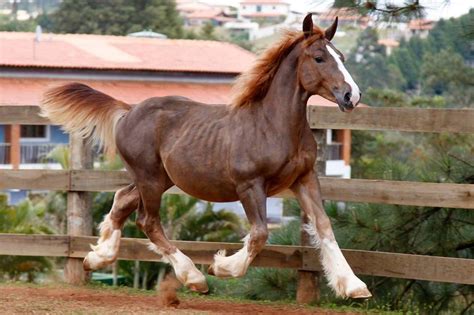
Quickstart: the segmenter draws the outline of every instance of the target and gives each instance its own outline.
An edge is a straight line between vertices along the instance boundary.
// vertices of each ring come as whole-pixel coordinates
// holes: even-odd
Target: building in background
[[[415,35],[420,37],[421,38],[426,38],[428,35],[430,30],[434,28],[435,23],[436,22],[428,19],[415,19],[410,21],[408,24],[409,33],[407,35],[408,38]]]
[[[268,22],[283,22],[290,13],[290,3],[283,0],[244,0],[240,2],[238,12],[238,16],[242,18],[247,18],[253,20],[265,20]]]

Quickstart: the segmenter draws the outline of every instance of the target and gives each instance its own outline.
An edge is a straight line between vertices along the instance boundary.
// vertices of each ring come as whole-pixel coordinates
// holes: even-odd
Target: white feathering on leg
[[[343,255],[336,241],[334,240],[325,239],[321,240],[316,230],[314,221],[310,219],[310,223],[303,225],[303,229],[310,235],[312,246],[320,250],[320,259],[324,274],[331,288],[337,296],[346,297],[350,296],[351,292],[355,292],[357,290],[367,290],[366,284],[356,277]]]
[[[91,269],[96,270],[106,266],[116,260],[120,245],[121,229],[114,229],[109,215],[105,215],[104,219],[100,225],[99,224],[100,237],[96,245],[89,244],[92,251],[88,253],[84,260],[84,265]]]
[[[244,275],[250,263],[250,255],[248,249],[248,244],[250,239],[250,235],[243,238],[244,246],[238,251],[234,254],[230,256],[225,256],[225,250],[219,250],[214,256],[214,262],[212,265],[214,274],[219,277],[240,277]]]
[[[160,260],[165,263],[171,263],[166,254],[153,243],[150,241],[147,246],[149,250],[154,252],[161,256],[161,258]]]

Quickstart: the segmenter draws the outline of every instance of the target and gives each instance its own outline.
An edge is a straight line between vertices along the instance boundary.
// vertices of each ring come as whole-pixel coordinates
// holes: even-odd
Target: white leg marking
[[[341,60],[339,55],[335,52],[333,48],[328,45],[326,45],[326,47],[330,54],[332,55],[336,62],[338,66],[338,68],[342,73],[344,77],[346,83],[348,83],[351,87],[351,101],[354,106],[359,102],[360,98],[360,90],[350,74],[345,67]]]
[[[315,228],[315,224],[312,222],[303,226],[306,231],[311,237],[313,246],[320,249],[321,261],[322,266],[330,287],[335,291],[336,295],[344,297],[370,297],[371,295],[366,286],[353,272],[342,253],[336,241],[327,239],[326,238],[321,240]]]
[[[113,229],[113,227],[109,214],[105,216],[103,222],[99,225],[100,233],[100,237],[98,241],[97,245],[91,245],[92,251],[88,253],[84,260],[84,265],[86,269],[90,269],[94,270],[102,268],[116,260],[120,244],[121,230],[119,229]]]
[[[150,243],[147,247],[151,250],[162,256],[162,261],[168,263],[172,265],[176,275],[177,279],[182,283],[191,289],[196,291],[203,292],[203,293],[208,291],[207,283],[205,278],[203,274],[197,269],[191,259],[185,255],[177,248],[175,253],[167,255],[154,244]]]
[[[221,250],[215,254],[214,258],[214,262],[212,266],[213,272],[215,276],[222,277],[239,277],[244,276],[251,262],[250,259],[250,254],[248,250],[248,246],[250,235],[248,235],[243,239],[244,243],[244,247],[234,254],[230,256],[225,256],[227,251]]]

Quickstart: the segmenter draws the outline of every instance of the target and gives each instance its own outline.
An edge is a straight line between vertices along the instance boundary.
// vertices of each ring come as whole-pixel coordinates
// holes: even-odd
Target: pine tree
[[[386,54],[385,47],[378,43],[378,35],[376,30],[372,28],[366,28],[361,34],[357,40],[357,43],[355,47],[351,52],[347,62],[348,69],[363,92],[364,91],[369,88],[398,88],[404,83],[400,73],[397,69],[389,67],[389,65],[386,61]]]
[[[179,38],[183,36],[182,22],[176,9],[175,1],[165,0],[105,0],[101,1],[89,0],[65,0],[61,4],[58,10],[51,14],[49,21],[41,15],[40,20],[47,21],[49,25],[44,25],[48,30],[57,33],[109,34],[114,35],[125,35],[129,33],[140,31],[148,29],[165,34],[172,38]]]

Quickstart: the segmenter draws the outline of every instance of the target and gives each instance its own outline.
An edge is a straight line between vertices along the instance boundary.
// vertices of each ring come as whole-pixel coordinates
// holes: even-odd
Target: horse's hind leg
[[[92,249],[85,258],[83,264],[85,270],[94,270],[102,268],[116,260],[120,244],[121,230],[125,221],[133,211],[137,209],[140,196],[134,184],[128,186],[117,191],[114,197],[114,201],[111,210],[105,217],[99,227],[100,231],[100,237],[96,246],[91,245]]]
[[[261,181],[255,180],[254,182],[241,184],[237,190],[241,202],[245,210],[248,219],[251,225],[251,229],[250,234],[245,237],[244,242],[244,247],[234,254],[230,256],[225,256],[225,251],[219,251],[214,257],[214,262],[208,269],[209,274],[221,277],[240,277],[244,275],[251,263],[264,246],[268,236],[266,216],[266,196]]]
[[[169,241],[163,231],[160,220],[159,212],[162,195],[172,184],[164,170],[157,177],[150,174],[141,177],[137,182],[141,197],[141,202],[138,209],[137,225],[140,227],[151,241],[150,249],[162,256],[163,261],[170,263],[173,266],[177,279],[192,290],[204,293],[208,291],[208,288],[206,280],[202,273],[197,269],[191,259],[185,255]]]

